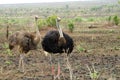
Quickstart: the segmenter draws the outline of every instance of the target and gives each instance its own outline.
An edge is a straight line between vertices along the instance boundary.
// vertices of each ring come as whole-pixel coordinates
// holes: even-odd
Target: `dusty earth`
[[[97,80],[120,80],[120,27],[116,27],[118,28],[100,28],[90,29],[86,28],[86,30],[81,30],[79,31],[75,30],[74,33],[72,33],[66,32],[73,38],[75,47],[69,58],[70,63],[73,71],[73,80],[95,80],[95,79],[91,79],[91,77],[95,77],[98,76],[98,79],[96,79]],[[34,50],[29,52],[27,56],[26,54],[25,61],[26,65],[25,66],[25,73],[19,72],[18,69],[19,53],[15,48],[10,54],[10,51],[5,47],[5,43],[7,46],[7,41],[5,37],[5,32],[3,28],[1,28],[0,31],[1,35],[0,33],[0,80],[52,80],[50,61],[50,59],[49,61],[50,56],[45,56],[45,55],[39,43],[38,50]],[[56,54],[58,55],[53,55],[53,63],[55,67],[56,75],[57,73],[57,62],[59,58],[61,65],[61,71],[60,80],[70,80],[69,70],[66,64],[66,55],[64,54]],[[90,72],[88,68],[92,69],[92,75],[90,75]],[[96,71],[96,73],[93,71],[93,66]],[[41,33],[45,34],[44,29],[42,33],[42,30]]]

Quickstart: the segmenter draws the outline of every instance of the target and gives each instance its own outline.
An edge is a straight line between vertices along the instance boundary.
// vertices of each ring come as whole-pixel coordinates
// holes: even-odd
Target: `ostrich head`
[[[61,18],[59,17],[57,17],[56,21],[56,25],[58,29],[60,36],[58,42],[59,46],[66,44],[66,41],[63,35],[63,33],[61,27],[59,25],[60,20],[61,22]]]
[[[39,20],[38,19],[38,16],[35,16],[35,21]]]

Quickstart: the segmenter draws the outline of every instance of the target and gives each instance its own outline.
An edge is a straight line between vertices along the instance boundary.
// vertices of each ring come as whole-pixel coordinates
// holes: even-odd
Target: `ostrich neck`
[[[39,43],[39,42],[41,38],[41,36],[38,28],[36,25],[36,35],[34,39],[34,41],[36,44]],[[37,25],[37,21],[36,24]]]
[[[59,23],[56,19],[56,25],[58,29],[60,36],[61,37],[63,37],[63,33],[61,27],[60,28]]]

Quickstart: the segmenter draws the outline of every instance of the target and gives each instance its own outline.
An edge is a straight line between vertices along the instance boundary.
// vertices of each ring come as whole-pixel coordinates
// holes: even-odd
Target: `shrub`
[[[118,25],[119,23],[119,19],[117,15],[116,14],[113,18],[113,21],[115,25]]]
[[[110,15],[108,18],[109,23],[112,19],[112,17]]]
[[[57,16],[55,15],[51,15],[53,16],[49,16],[46,21],[48,26],[55,27],[56,25],[56,20]]]
[[[47,24],[45,19],[39,19],[37,24],[39,29],[44,28],[42,27],[46,26],[46,24]]]
[[[95,19],[91,17],[89,18],[88,19],[89,22],[95,21]]]
[[[82,22],[82,18],[81,17],[77,17],[76,19],[75,17],[75,21],[80,22]]]
[[[68,23],[68,27],[70,32],[73,32],[74,29],[74,25],[72,21],[69,21]]]

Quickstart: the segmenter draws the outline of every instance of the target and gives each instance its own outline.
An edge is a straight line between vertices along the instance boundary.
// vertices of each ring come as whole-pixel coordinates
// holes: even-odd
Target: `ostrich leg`
[[[61,71],[60,66],[60,60],[58,58],[58,71],[57,75],[56,75],[54,80],[57,78],[60,80],[60,75]]]
[[[52,60],[52,52],[50,55],[50,62],[52,74],[52,79],[55,80],[55,73],[54,66]]]
[[[70,80],[72,80],[73,76],[73,71],[71,67],[71,65],[69,61],[69,56],[67,54],[67,62],[66,63],[70,73]]]
[[[20,72],[24,72],[25,71],[24,68],[24,54],[20,54],[19,65],[19,70]]]

